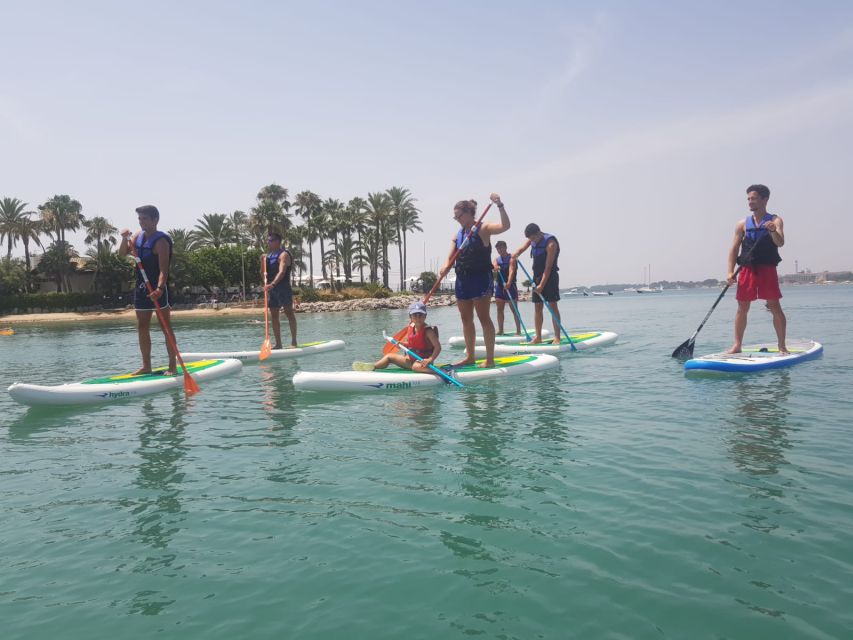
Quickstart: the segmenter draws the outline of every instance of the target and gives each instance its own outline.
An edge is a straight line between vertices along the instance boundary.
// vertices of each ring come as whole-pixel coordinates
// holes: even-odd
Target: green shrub
[[[35,309],[41,309],[45,311],[71,311],[83,308],[96,306],[100,307],[103,299],[102,294],[91,292],[72,292],[70,293],[34,293],[0,297],[0,312],[11,312],[15,310],[22,313]]]
[[[299,298],[300,302],[318,302],[321,298],[320,293],[316,289],[308,287],[298,288],[294,290],[295,296]]]
[[[363,288],[368,294],[369,297],[383,299],[390,297],[392,293],[391,290],[378,283],[366,283]]]

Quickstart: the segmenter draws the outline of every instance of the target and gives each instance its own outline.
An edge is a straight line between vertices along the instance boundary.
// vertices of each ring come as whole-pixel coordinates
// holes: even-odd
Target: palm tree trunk
[[[323,279],[326,280],[327,278],[326,262],[324,244],[322,236],[320,236],[319,240],[320,244],[321,254],[321,268]]]
[[[403,237],[403,272],[402,276],[404,284],[406,282],[407,270],[407,251],[406,236],[406,232],[404,229],[402,239]]]
[[[363,269],[363,260],[360,260],[359,263],[360,279],[360,283],[363,287],[364,284]],[[359,251],[363,253],[363,246],[361,240],[361,231],[359,227],[357,230],[357,234],[359,245]]]

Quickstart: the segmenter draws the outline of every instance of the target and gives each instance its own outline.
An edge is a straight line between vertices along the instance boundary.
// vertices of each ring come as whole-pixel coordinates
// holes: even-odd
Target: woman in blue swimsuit
[[[454,216],[461,228],[453,240],[449,257],[441,273],[445,274],[454,266],[456,273],[456,299],[462,322],[466,353],[465,358],[456,364],[469,364],[475,361],[475,349],[476,332],[474,321],[475,311],[480,323],[486,348],[486,360],[483,366],[488,367],[494,366],[495,327],[490,316],[490,309],[493,286],[491,251],[491,236],[502,233],[510,228],[510,221],[499,195],[493,192],[489,198],[499,208],[501,222],[481,223],[468,238],[468,234],[476,224],[476,200],[465,200],[457,202],[454,208]]]

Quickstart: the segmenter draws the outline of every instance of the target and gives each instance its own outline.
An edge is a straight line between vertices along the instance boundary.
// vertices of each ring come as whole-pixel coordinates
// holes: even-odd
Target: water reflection
[[[756,476],[778,474],[779,466],[785,464],[785,450],[792,448],[786,428],[787,417],[791,414],[786,403],[792,387],[790,373],[786,369],[751,378],[736,381],[734,415],[729,421],[734,428],[730,442],[730,448],[734,462],[741,470]]]
[[[141,496],[131,505],[136,522],[132,538],[151,548],[133,570],[137,573],[161,574],[171,570],[177,559],[177,554],[169,548],[173,538],[181,529],[187,513],[180,500],[183,475],[181,464],[188,450],[185,442],[186,402],[178,393],[145,401],[141,408],[142,422],[139,429],[139,445],[135,451],[141,460],[134,483]],[[137,593],[131,602],[130,612],[156,616],[176,600],[160,592],[146,590]]]
[[[427,452],[438,446],[441,440],[436,433],[437,427],[442,424],[445,417],[442,411],[442,393],[421,392],[389,397],[387,403],[385,411],[390,415],[394,416],[393,423],[396,427],[406,430],[408,442],[412,449],[418,452]],[[457,393],[453,389],[443,389],[442,392]],[[424,463],[427,458],[417,458]]]
[[[501,387],[491,385],[480,387],[475,391],[467,391],[460,394],[461,400],[468,417],[468,423],[462,429],[460,436],[461,445],[467,450],[463,464],[464,478],[462,488],[467,494],[479,500],[490,502],[496,501],[507,495],[504,481],[512,475],[512,462],[505,454],[506,447],[513,439],[517,426],[515,421],[505,419],[506,413],[500,410],[502,399]]]
[[[555,376],[538,376],[536,386],[528,385],[522,388],[528,393],[523,406],[528,408],[533,419],[531,435],[539,439],[559,443],[569,441],[569,422],[570,392],[559,385],[559,379]]]

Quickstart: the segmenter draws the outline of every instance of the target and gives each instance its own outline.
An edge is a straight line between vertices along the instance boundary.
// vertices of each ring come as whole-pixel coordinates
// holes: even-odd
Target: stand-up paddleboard
[[[286,348],[272,350],[269,356],[265,361],[269,361],[307,356],[329,351],[343,349],[345,345],[344,340],[327,340],[307,343],[302,344],[295,348]],[[183,354],[184,358],[197,359],[236,359],[246,363],[259,362],[260,350],[251,351],[194,352]]]
[[[690,371],[741,373],[771,369],[789,366],[819,357],[823,351],[823,347],[820,343],[810,340],[797,340],[787,342],[789,353],[780,353],[775,343],[760,344],[743,347],[742,352],[737,354],[715,353],[687,360],[684,366],[685,370]]]
[[[496,344],[514,343],[525,340],[525,336],[523,333],[519,335],[511,334],[496,335],[495,340]],[[451,336],[448,342],[451,347],[465,347],[464,336]],[[542,333],[543,340],[552,337],[552,331],[543,328]],[[484,344],[484,339],[482,335],[477,334],[475,344]],[[531,338],[536,334],[532,331],[529,331]]]
[[[5,329],[0,329],[0,336],[9,336],[14,335],[15,331],[11,328],[3,328]]]
[[[353,392],[389,392],[408,391],[415,388],[440,386],[449,383],[436,374],[419,373],[397,368],[389,368],[380,370],[367,371],[313,372],[299,371],[293,378],[294,387],[298,390],[308,391]],[[481,368],[476,364],[457,367],[448,371],[452,375],[460,382],[466,385],[477,382],[509,376],[534,374],[558,366],[558,360],[553,356],[545,354],[538,355],[519,355],[495,358],[495,367]]]
[[[538,344],[533,344],[523,341],[499,344],[495,344],[495,354],[530,353],[549,353],[553,354],[572,351],[572,347],[568,339],[563,337],[559,345],[552,344],[549,340]],[[591,331],[586,333],[571,334],[571,340],[576,350],[580,351],[598,347],[610,345],[616,342],[619,334],[607,331]],[[485,355],[485,346],[478,344],[475,348],[475,355]]]
[[[129,373],[94,379],[83,382],[51,386],[16,383],[7,388],[12,398],[20,403],[32,406],[52,405],[100,404],[175,389],[181,389],[183,385],[183,372],[179,364],[177,375],[171,376],[162,375],[167,367],[161,367],[148,374],[134,375]],[[209,380],[239,371],[242,367],[242,362],[234,359],[212,359],[189,362],[185,362],[188,372],[199,382]]]

